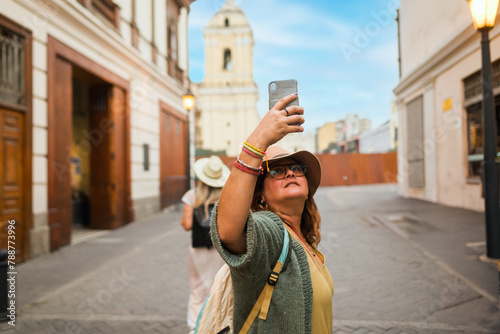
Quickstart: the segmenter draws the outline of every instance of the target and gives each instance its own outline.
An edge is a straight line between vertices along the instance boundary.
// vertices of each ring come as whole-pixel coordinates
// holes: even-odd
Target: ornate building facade
[[[187,26],[190,0],[67,0],[61,1],[23,0],[5,0],[0,7],[0,68],[4,69],[0,78],[0,137],[6,150],[0,150],[2,165],[0,183],[0,248],[6,248],[8,221],[16,221],[16,260],[22,261],[75,242],[74,230],[86,228],[112,229],[154,212],[179,199],[187,187],[187,116],[182,104],[182,97],[189,89],[187,41]]]

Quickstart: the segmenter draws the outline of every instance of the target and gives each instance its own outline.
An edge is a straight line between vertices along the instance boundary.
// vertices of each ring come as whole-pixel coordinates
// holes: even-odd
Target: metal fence
[[[390,152],[381,154],[362,154],[356,153],[334,154],[318,154],[317,156],[321,163],[322,167],[322,173],[321,186],[335,186],[356,185],[386,183],[397,183],[397,152]],[[224,163],[231,169],[236,158],[234,157],[220,156]]]
[[[397,183],[397,152],[389,152],[381,154],[360,154],[356,153],[340,154],[323,154],[317,155],[322,165],[322,175],[321,186],[332,186],[355,185],[386,183]]]

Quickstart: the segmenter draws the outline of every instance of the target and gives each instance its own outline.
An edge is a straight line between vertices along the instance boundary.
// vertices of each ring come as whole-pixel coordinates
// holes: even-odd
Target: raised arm
[[[217,224],[220,239],[224,246],[233,254],[241,254],[245,253],[246,249],[245,226],[252,200],[257,177],[235,168],[233,168],[229,177],[222,191],[218,207]],[[300,125],[289,125],[293,123],[303,124],[304,120],[303,115],[304,111],[303,107],[295,106],[286,107],[291,116],[287,117],[287,113],[282,109],[286,104],[295,99],[298,95],[292,94],[281,99],[275,105],[265,116],[249,137],[246,142],[265,152],[269,146],[275,143],[289,133],[298,132],[302,132],[304,128]],[[259,167],[263,161],[259,158],[253,156],[242,150],[239,156],[244,163],[253,167]]]

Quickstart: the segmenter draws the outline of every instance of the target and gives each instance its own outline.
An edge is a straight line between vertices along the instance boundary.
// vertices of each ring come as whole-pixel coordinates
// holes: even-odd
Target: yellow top
[[[317,250],[315,255],[306,247],[293,230],[287,226],[291,236],[301,244],[307,254],[313,291],[312,316],[312,324],[311,333],[316,334],[331,334],[332,332],[333,315],[332,306],[332,299],[334,291],[334,286],[332,278],[325,264],[325,259],[323,254]]]

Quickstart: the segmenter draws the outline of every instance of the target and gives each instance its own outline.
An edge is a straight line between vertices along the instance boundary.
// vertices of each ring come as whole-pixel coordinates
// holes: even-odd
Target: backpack
[[[192,236],[192,248],[212,248],[213,246],[210,236],[210,220],[214,206],[214,204],[208,205],[208,216],[205,216],[205,210],[203,205],[199,207],[194,209],[193,213]]]
[[[233,324],[233,292],[229,266],[225,263],[218,272],[215,278],[212,286],[198,317],[194,334],[219,334],[232,333],[231,328]],[[240,334],[246,334],[250,328],[256,317],[259,313],[259,319],[266,320],[274,288],[278,280],[280,273],[285,265],[291,251],[289,234],[286,228],[284,228],[284,241],[282,249],[278,259],[268,278],[267,283],[258,298],[239,333]]]

